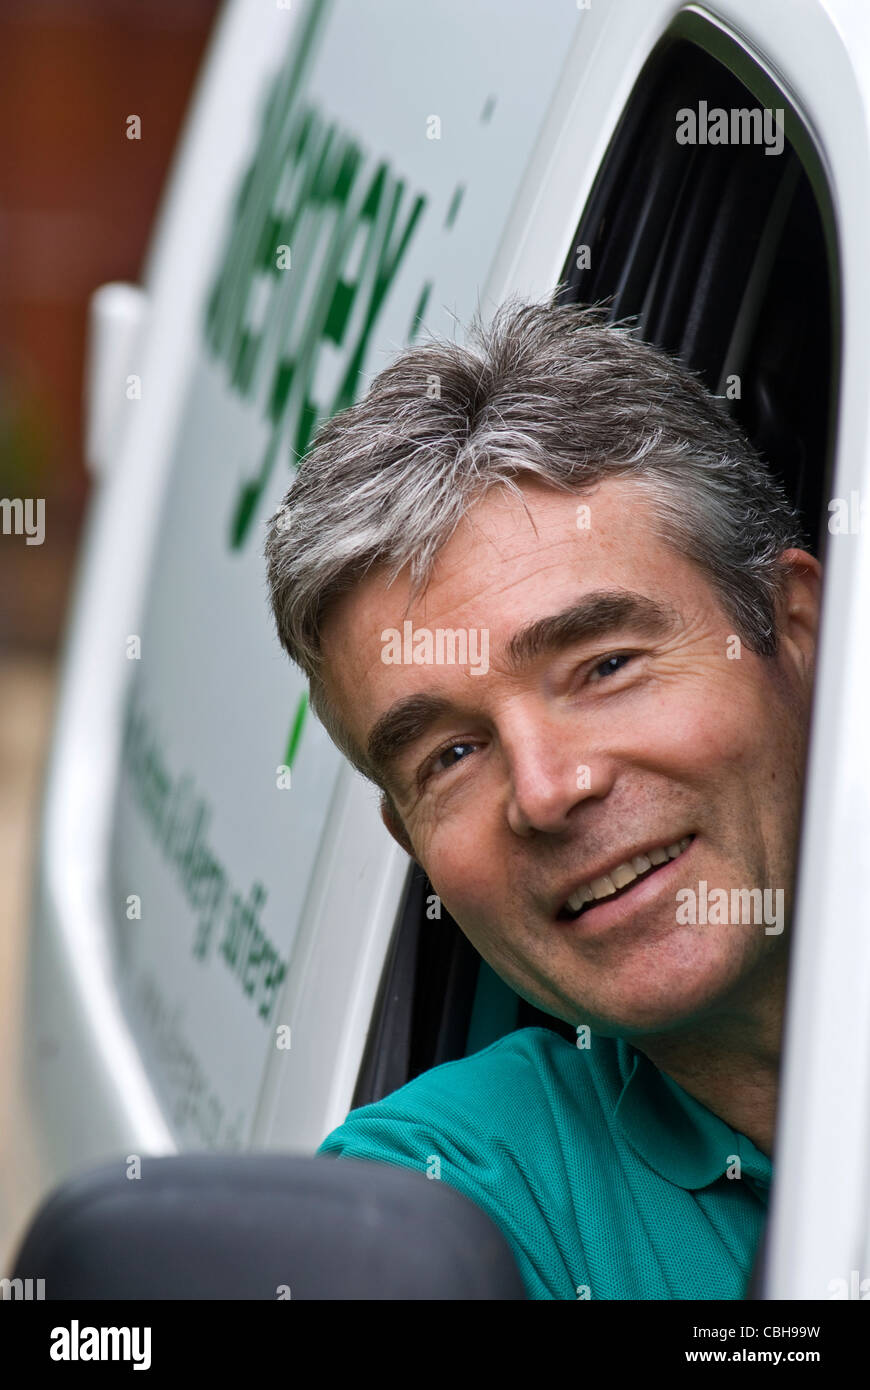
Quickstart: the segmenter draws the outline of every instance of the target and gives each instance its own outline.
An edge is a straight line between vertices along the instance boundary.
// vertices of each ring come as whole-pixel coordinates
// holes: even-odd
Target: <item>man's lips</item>
[[[554,914],[557,921],[572,921],[598,904],[619,898],[679,856],[689,847],[695,837],[691,832],[675,839],[624,855],[620,860],[611,860],[609,868],[591,872],[584,881],[575,880],[562,891],[557,899]]]

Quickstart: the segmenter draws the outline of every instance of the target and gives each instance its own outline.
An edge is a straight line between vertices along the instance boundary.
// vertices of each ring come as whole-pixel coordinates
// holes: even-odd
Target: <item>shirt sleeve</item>
[[[512,1146],[495,1132],[482,1137],[470,1126],[468,1113],[446,1089],[433,1086],[425,1093],[413,1083],[383,1100],[350,1112],[345,1122],[328,1134],[316,1153],[392,1164],[421,1171],[431,1180],[446,1182],[477,1205],[503,1233],[513,1253],[528,1296],[532,1299],[563,1299],[576,1297],[569,1273],[562,1269],[545,1216],[546,1208],[512,1151]]]

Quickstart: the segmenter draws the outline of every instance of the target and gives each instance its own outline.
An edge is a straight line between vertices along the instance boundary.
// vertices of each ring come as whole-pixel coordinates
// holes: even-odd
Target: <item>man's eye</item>
[[[631,661],[633,654],[628,653],[626,654],[615,654],[607,657],[593,668],[592,676],[601,679],[616,673],[621,668],[621,664]]]
[[[458,741],[448,745],[435,755],[424,771],[424,775],[430,773],[448,770],[456,765],[465,756],[474,749],[475,745]],[[453,758],[455,753],[459,753],[457,757]]]

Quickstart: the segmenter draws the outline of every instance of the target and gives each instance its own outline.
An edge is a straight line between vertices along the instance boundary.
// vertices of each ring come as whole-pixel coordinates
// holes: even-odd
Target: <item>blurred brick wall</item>
[[[91,291],[108,280],[137,280],[161,192],[203,53],[221,5],[219,0],[2,0],[0,7],[0,497],[45,497],[45,542],[27,547],[24,536],[0,534],[0,648],[53,649],[64,621],[72,563],[88,491],[82,453],[82,384],[87,308]],[[126,139],[126,117],[141,116],[142,139]]]

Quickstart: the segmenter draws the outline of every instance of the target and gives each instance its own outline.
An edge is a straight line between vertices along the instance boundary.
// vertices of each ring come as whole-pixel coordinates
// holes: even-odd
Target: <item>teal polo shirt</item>
[[[770,1160],[752,1143],[703,1106],[625,1040],[592,1035],[589,1048],[579,1048],[549,1028],[526,1028],[508,1035],[473,1055],[435,1067],[380,1101],[355,1109],[323,1142],[317,1153],[384,1162],[417,1169],[458,1189],[489,1215],[511,1245],[530,1299],[742,1299],[764,1223],[772,1171]]]

